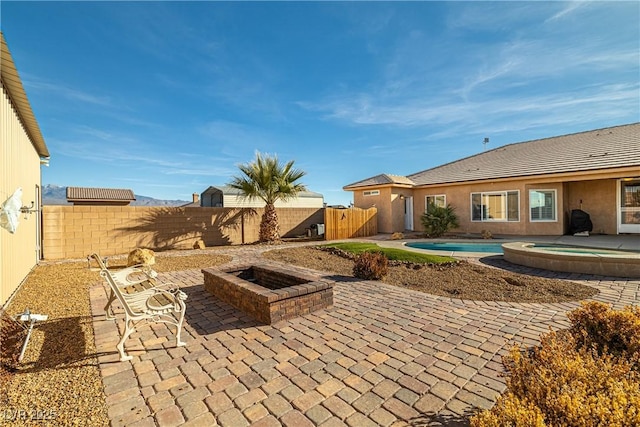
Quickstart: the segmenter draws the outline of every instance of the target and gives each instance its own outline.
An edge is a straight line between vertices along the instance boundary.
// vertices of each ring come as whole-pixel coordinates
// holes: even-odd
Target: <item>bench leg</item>
[[[121,339],[117,345],[117,348],[120,354],[120,361],[127,361],[132,360],[133,357],[125,353],[124,346],[125,342],[128,338],[135,330],[135,326],[133,321],[127,319],[125,322],[125,330]]]
[[[115,316],[112,309],[111,304],[115,301],[116,297],[113,291],[111,289],[109,298],[107,303],[104,308],[105,314],[107,320],[111,320],[115,319]]]
[[[186,310],[186,306],[183,301],[179,301],[179,304],[181,308],[181,310],[177,325],[176,326],[176,346],[179,347],[184,346],[187,344],[185,342],[181,341],[181,335],[182,327]]]

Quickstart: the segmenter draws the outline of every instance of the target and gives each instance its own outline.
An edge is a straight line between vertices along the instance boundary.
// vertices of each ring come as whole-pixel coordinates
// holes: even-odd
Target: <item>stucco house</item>
[[[22,202],[29,211],[20,216],[19,223],[13,234],[4,229],[0,229],[0,306],[4,306],[26,276],[41,258],[41,164],[48,164],[49,152],[36,120],[3,33],[0,32],[1,43],[0,60],[0,84],[2,92],[0,103],[0,204],[4,203],[18,188],[22,188]]]
[[[241,196],[240,191],[228,186],[224,185],[222,186],[210,186],[201,194],[200,201],[200,207],[207,207],[244,208],[261,208],[265,205],[263,201],[259,199],[246,199]],[[280,200],[275,203],[275,208],[283,208],[287,207],[294,208],[322,208],[324,205],[323,195],[321,194],[309,191],[305,191],[298,194],[298,196],[285,202]]]
[[[511,144],[406,176],[382,174],[344,186],[344,190],[353,192],[355,206],[365,209],[375,205],[378,210],[378,230],[387,233],[406,230],[424,230],[419,220],[428,203],[454,206],[461,225],[455,232],[477,234],[487,230],[494,234],[517,235],[562,235],[568,232],[570,211],[580,208],[589,214],[593,223],[593,233],[606,234],[640,233],[640,123],[625,125],[542,139]]]

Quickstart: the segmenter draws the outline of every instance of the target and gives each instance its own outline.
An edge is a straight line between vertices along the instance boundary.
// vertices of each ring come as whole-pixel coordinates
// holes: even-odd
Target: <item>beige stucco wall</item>
[[[453,232],[478,234],[487,229],[493,234],[518,235],[563,235],[569,230],[570,210],[581,208],[590,214],[594,227],[593,233],[617,234],[617,202],[616,195],[618,178],[637,176],[640,170],[629,169],[617,171],[597,171],[580,174],[526,178],[522,179],[514,178],[476,183],[468,183],[417,188],[379,187],[380,196],[363,196],[363,190],[354,191],[354,204],[358,207],[367,208],[375,204],[378,209],[378,226],[380,232],[387,233],[404,230],[404,201],[398,195],[413,196],[414,214],[414,229],[418,231],[424,230],[419,218],[425,211],[425,196],[446,195],[446,202],[455,208],[460,222],[460,227]],[[490,222],[471,222],[471,192],[518,191],[520,195],[519,211],[520,221]],[[529,190],[556,190],[557,221],[531,221],[529,209]],[[366,190],[376,189],[372,187]]]
[[[247,209],[242,220],[242,210],[230,208],[202,208],[198,207],[178,208],[122,206],[44,206],[44,246],[43,251],[45,259],[83,258],[95,252],[103,256],[127,253],[138,246],[159,250],[192,248],[197,240],[202,239],[209,246],[251,243],[258,240],[259,224],[263,209],[255,209],[252,216]],[[278,210],[280,232],[283,237],[302,235],[313,223],[324,223],[324,209],[310,208],[287,208]]]
[[[617,180],[613,179],[607,180],[587,181],[567,183],[565,187],[565,209],[568,222],[571,209],[582,209],[589,214],[593,223],[593,232],[604,234],[617,234]]]
[[[364,190],[359,190],[354,192],[354,206],[363,209],[367,209],[372,207],[376,207],[378,214],[378,232],[383,233],[391,233],[395,231],[401,231],[393,228],[398,222],[397,207],[398,201],[396,195],[392,195],[392,189],[388,187],[375,188],[380,191],[380,195],[364,196]]]
[[[0,103],[0,204],[13,194],[18,187],[22,187],[23,193],[22,201],[24,205],[30,205],[31,200],[38,204],[38,192],[37,188],[41,183],[40,158],[30,141],[16,114],[3,87]],[[15,233],[11,234],[4,229],[0,229],[0,306],[4,304],[38,261],[38,233],[38,213],[30,215],[26,220],[21,214],[19,225]]]

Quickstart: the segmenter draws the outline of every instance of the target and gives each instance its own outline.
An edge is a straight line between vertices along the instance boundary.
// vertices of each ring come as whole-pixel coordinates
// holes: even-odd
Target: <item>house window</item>
[[[363,195],[366,196],[377,196],[381,193],[380,192],[379,190],[366,190],[368,191],[363,191]]]
[[[532,222],[539,221],[557,221],[556,196],[556,190],[531,190],[529,193],[529,201],[530,219]]]
[[[489,221],[501,222],[510,221],[519,221],[519,191],[504,191],[501,192],[471,193],[471,199],[472,221],[478,221],[482,222]]]
[[[425,197],[425,210],[427,210],[431,204],[432,205],[439,207],[446,207],[446,195],[429,195]]]

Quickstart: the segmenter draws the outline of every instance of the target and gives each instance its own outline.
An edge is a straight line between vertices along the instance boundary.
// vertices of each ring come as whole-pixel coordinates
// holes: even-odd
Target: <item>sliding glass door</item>
[[[618,233],[640,233],[640,178],[633,178],[631,179],[623,179],[618,182]]]

